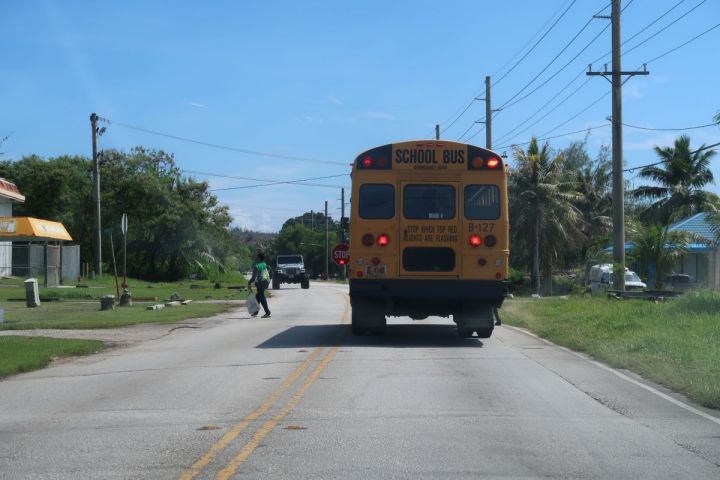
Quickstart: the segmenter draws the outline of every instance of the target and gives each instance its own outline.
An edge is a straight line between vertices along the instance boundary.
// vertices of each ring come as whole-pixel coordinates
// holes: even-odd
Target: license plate
[[[368,265],[366,268],[366,275],[373,276],[383,276],[387,275],[387,266],[385,265]]]

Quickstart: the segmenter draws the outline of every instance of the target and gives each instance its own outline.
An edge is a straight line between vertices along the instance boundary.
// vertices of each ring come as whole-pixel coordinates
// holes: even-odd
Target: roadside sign
[[[127,234],[128,226],[128,221],[127,214],[123,213],[121,221],[121,230],[124,236],[128,235]]]
[[[339,243],[332,249],[331,256],[332,259],[337,265],[342,266],[346,265],[349,261],[349,245],[346,243]]]

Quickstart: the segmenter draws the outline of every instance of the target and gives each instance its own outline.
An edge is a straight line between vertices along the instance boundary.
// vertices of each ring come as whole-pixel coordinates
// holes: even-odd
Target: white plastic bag
[[[246,307],[248,311],[251,315],[253,315],[259,312],[259,305],[257,301],[257,300],[252,292],[249,292],[248,297],[246,303]]]

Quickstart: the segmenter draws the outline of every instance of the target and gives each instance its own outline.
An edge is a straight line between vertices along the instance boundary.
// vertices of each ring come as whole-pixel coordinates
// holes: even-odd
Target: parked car
[[[665,276],[664,283],[665,288],[668,290],[686,291],[691,289],[695,287],[694,279],[690,275],[684,274],[669,274]]]
[[[588,277],[589,286],[593,294],[602,293],[613,287],[613,264],[599,264],[591,267]],[[625,268],[625,272],[624,277],[626,290],[645,290],[647,286],[634,271]]]

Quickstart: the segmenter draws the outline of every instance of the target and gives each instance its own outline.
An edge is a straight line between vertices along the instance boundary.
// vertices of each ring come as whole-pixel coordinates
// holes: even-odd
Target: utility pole
[[[93,238],[94,266],[94,272],[96,276],[100,276],[102,272],[102,249],[101,244],[102,240],[101,233],[101,208],[100,185],[100,173],[97,146],[98,129],[97,126],[98,116],[93,112],[90,117],[92,133],[92,147],[93,169],[93,195],[92,193],[94,208],[94,234]]]
[[[328,209],[328,203],[329,202],[325,201],[325,231],[326,235],[325,244],[325,276],[326,280],[329,280],[329,232]]]
[[[341,222],[340,220],[341,228],[341,243],[347,243],[347,237],[345,229],[343,228],[343,224],[345,217],[345,195],[344,188],[341,188]],[[347,265],[343,265],[341,269],[341,277],[344,281],[346,277],[346,269]],[[436,128],[436,133],[440,134],[439,133],[439,124]]]
[[[315,211],[311,210],[311,231],[315,232],[314,231],[314,212]]]
[[[481,101],[485,101],[485,120],[479,120],[474,123],[481,123],[485,124],[486,136],[486,149],[492,149],[492,113],[502,110],[500,109],[492,109],[491,96],[491,77],[486,75],[485,80],[486,93],[484,98],[476,97],[475,100]]]
[[[612,24],[612,64],[611,73],[606,70],[593,72],[591,64],[587,76],[611,76],[612,92],[612,160],[613,184],[612,188],[613,245],[614,279],[614,288],[621,291],[625,289],[624,273],[625,267],[625,239],[624,216],[623,134],[622,125],[622,76],[648,75],[646,68],[642,71],[622,71],[621,64],[621,0],[612,0],[611,20]],[[597,18],[609,18],[606,16],[597,16]]]
[[[438,140],[440,139],[440,128],[439,124],[436,124],[435,129],[435,139]]]
[[[490,76],[486,76],[485,79],[486,92],[485,96],[486,112],[486,148],[491,150],[492,146],[492,117],[491,94],[491,87]]]

